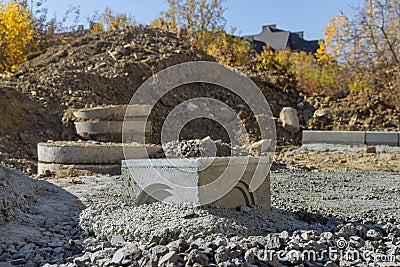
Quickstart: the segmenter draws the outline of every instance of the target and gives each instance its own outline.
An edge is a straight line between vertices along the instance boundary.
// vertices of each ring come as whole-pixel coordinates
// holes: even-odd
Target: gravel
[[[26,211],[16,214],[17,220],[0,226],[1,235],[0,242],[0,266],[199,266],[291,266],[295,265],[312,266],[341,266],[358,265],[369,262],[371,266],[378,266],[377,262],[386,262],[387,266],[395,266],[400,259],[397,254],[400,247],[399,200],[399,173],[383,173],[356,172],[318,173],[288,170],[284,172],[273,172],[271,176],[272,210],[267,211],[254,207],[240,207],[236,211],[214,207],[201,208],[190,205],[172,205],[157,203],[135,207],[125,205],[117,192],[121,189],[120,178],[106,176],[73,178],[69,184],[62,184],[63,189],[43,181],[37,184],[46,189]],[[76,198],[91,206],[84,209]],[[9,171],[5,170],[4,174],[10,175]]]
[[[217,157],[240,156],[248,156],[249,154],[248,150],[239,146],[231,144],[226,143],[220,140],[213,140],[208,136],[202,139],[185,140],[179,141],[173,141],[163,144],[162,143],[163,153],[160,157],[177,158],[204,157],[212,157],[217,156]]]
[[[82,228],[89,233],[93,233],[100,238],[111,240],[114,235],[121,234],[127,240],[131,241],[148,240],[151,236],[156,235],[161,237],[178,238],[187,238],[193,235],[200,233],[210,234],[215,233],[223,233],[229,235],[244,235],[244,236],[261,234],[289,229],[291,230],[303,227],[305,223],[296,218],[294,215],[278,210],[267,212],[261,209],[257,208],[242,207],[242,209],[237,211],[215,207],[203,208],[198,208],[188,204],[177,205],[157,203],[135,207],[126,205],[122,202],[110,202],[94,205],[90,207],[81,213],[80,221]]]
[[[400,247],[399,203],[400,199],[398,188],[398,173],[373,173],[356,171],[332,173],[316,173],[300,171],[274,172],[271,177],[272,201],[274,207],[271,212],[252,207],[242,207],[236,210],[229,210],[216,207],[200,208],[189,205],[172,205],[157,203],[135,207],[127,206],[121,202],[110,202],[98,204],[90,207],[81,213],[80,224],[87,234],[94,236],[99,240],[123,239],[116,248],[126,256],[117,255],[120,262],[124,260],[126,264],[167,266],[167,262],[180,266],[186,265],[195,266],[213,265],[226,266],[278,266],[278,263],[288,266],[306,263],[310,266],[340,266],[352,264],[387,262],[391,265],[400,260],[396,253]],[[132,259],[132,252],[125,252],[133,247],[135,248],[136,261]],[[181,244],[178,250],[176,243]],[[354,258],[348,258],[349,253]]]
[[[323,173],[325,172],[288,171],[275,173],[271,177],[271,188],[272,202],[274,207],[294,212],[299,211],[305,212],[305,220],[313,220],[324,221],[333,216],[348,221],[373,222],[381,220],[400,222],[400,174],[397,172],[374,172],[354,171]]]
[[[330,144],[304,144],[299,148],[285,153],[287,154],[291,154],[291,155],[295,154],[299,152],[320,152],[333,153],[337,152],[346,153],[363,153],[366,147],[365,145],[350,145]],[[376,147],[376,151],[377,153],[400,152],[400,147],[393,147],[384,145],[380,145],[378,146],[374,146]]]
[[[114,244],[108,241],[91,238],[84,240],[82,254],[63,266],[193,266],[345,266],[357,266],[367,262],[371,266],[379,266],[378,263],[385,263],[389,266],[394,266],[400,259],[396,252],[400,244],[400,227],[391,223],[382,224],[366,225],[355,223],[337,224],[335,227],[333,223],[330,230],[306,229],[291,231],[285,231],[254,236],[243,236],[224,234],[209,234],[201,233],[185,238],[173,238],[154,236],[148,241],[124,241]],[[123,239],[120,235],[113,238]]]

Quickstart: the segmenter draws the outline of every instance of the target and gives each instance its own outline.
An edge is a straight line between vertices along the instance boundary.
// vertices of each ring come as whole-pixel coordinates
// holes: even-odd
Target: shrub
[[[0,73],[4,73],[14,71],[20,64],[26,60],[26,57],[29,52],[29,44],[33,37],[34,31],[32,27],[32,21],[30,13],[23,2],[9,2],[4,4],[0,3],[0,36],[1,34],[0,43]]]

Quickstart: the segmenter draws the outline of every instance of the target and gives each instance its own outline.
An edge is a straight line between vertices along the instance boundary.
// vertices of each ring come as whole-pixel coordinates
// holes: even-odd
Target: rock
[[[90,259],[91,263],[96,263],[100,260],[102,260],[108,258],[109,256],[110,251],[104,250],[100,250],[95,252],[90,255]],[[112,255],[111,253],[110,257]]]
[[[158,259],[163,256],[167,254],[168,252],[168,248],[165,246],[160,245],[156,245],[156,246],[151,248],[150,251],[150,252],[153,256],[153,257]]]
[[[297,114],[297,110],[293,108],[289,107],[284,107],[280,113],[280,120],[282,123],[283,128],[287,131],[291,133],[297,133],[300,131],[300,127],[299,120]]]
[[[64,249],[63,247],[58,247],[54,249],[53,253],[54,255],[58,255],[62,253]]]
[[[5,178],[6,176],[6,174],[2,167],[0,167],[0,178]]]
[[[330,112],[329,109],[323,108],[319,109],[317,109],[314,113],[313,117],[315,118],[322,117],[326,117],[330,116]]]
[[[268,234],[265,238],[265,245],[268,249],[273,250],[278,250],[281,246],[281,241],[279,237],[279,234]]]
[[[323,266],[326,267],[337,267],[338,266],[335,262],[331,261],[329,261]]]
[[[218,247],[223,246],[227,246],[228,240],[224,237],[217,237],[214,242],[214,244]]]
[[[366,234],[366,238],[373,241],[378,241],[382,239],[383,237],[382,233],[379,231],[375,229],[371,229],[369,230],[368,230]]]
[[[116,251],[112,258],[111,262],[115,264],[120,264],[123,260],[123,259],[129,255],[129,251],[124,247],[125,248],[122,248]]]
[[[367,146],[366,148],[365,146],[364,153],[371,154],[375,154],[377,151],[376,147],[374,146]]]
[[[303,240],[308,241],[311,239],[311,236],[309,232],[302,232],[300,236]]]
[[[214,258],[215,262],[218,264],[225,262],[230,258],[226,253],[224,250],[223,252],[219,252],[215,253]]]
[[[334,235],[330,232],[324,232],[322,233],[321,233],[320,237],[328,241],[332,240]]]
[[[20,259],[15,259],[10,261],[9,263],[11,263],[13,265],[21,265],[27,262],[26,261],[26,260],[22,258],[18,258]]]
[[[255,264],[255,256],[253,250],[250,250],[246,251],[246,252],[244,256],[245,261],[251,264]]]
[[[197,215],[193,209],[192,211],[190,211],[183,216],[184,219],[188,219],[195,218],[199,217],[198,214]]]
[[[201,265],[202,266],[207,266],[209,261],[209,259],[206,254],[203,253],[197,249],[194,249],[189,253],[188,258],[188,262],[191,264],[196,264],[196,263]]]
[[[171,251],[163,256],[159,261],[159,266],[160,266],[165,263],[172,264],[176,264],[178,260],[178,256],[177,252],[173,251]]]
[[[263,154],[263,153],[270,152],[274,151],[273,142],[271,139],[263,139],[263,140],[256,142],[250,145],[248,148],[249,153],[250,153],[254,156],[259,156]]]
[[[338,236],[341,237],[350,237],[356,235],[356,228],[350,223],[349,223],[342,226],[337,233]]]
[[[114,246],[116,246],[120,244],[125,243],[125,242],[124,238],[120,235],[115,235],[117,236],[113,236],[111,240],[111,244]]]
[[[90,256],[86,254],[80,257],[75,258],[73,261],[76,265],[76,266],[81,267],[87,266],[86,265],[86,263],[90,262]]]
[[[195,240],[191,243],[191,245],[192,247],[197,248],[201,248],[205,247],[206,244],[203,238],[199,238]]]
[[[199,141],[199,147],[200,155],[203,157],[215,157],[217,154],[217,148],[215,142],[209,137],[211,136],[207,136],[207,137]]]
[[[178,239],[178,240],[170,242],[167,246],[171,252],[171,250],[173,250],[178,251],[176,252],[181,253],[187,250],[189,247],[188,243],[186,241],[182,239]]]

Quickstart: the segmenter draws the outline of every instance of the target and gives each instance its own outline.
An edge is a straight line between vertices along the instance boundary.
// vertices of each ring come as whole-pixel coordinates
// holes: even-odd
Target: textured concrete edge
[[[113,164],[118,163],[119,165],[124,158],[125,160],[124,148],[131,150],[131,156],[138,158],[147,158],[147,156],[156,154],[161,148],[161,146],[157,146],[137,144],[128,144],[116,143],[98,144],[87,142],[62,142],[40,143],[37,145],[38,151],[38,162],[67,164]]]
[[[192,158],[179,158],[157,159],[131,159],[122,161],[122,167],[128,168],[131,167],[144,166],[155,167],[159,166],[166,167],[203,167],[207,166],[212,163],[214,165],[225,165],[229,163],[237,165],[245,165],[255,163],[266,164],[270,164],[271,162],[270,158],[265,156],[257,157],[247,156],[249,157],[214,157]],[[244,158],[247,161],[243,161]]]
[[[313,144],[317,143],[336,144],[361,145],[381,145],[396,146],[400,146],[400,132],[384,132],[362,131],[303,131],[302,144]]]
[[[69,170],[76,170],[89,171],[94,173],[114,175],[120,175],[121,173],[121,165],[119,164],[68,164],[48,163],[38,162],[38,174],[44,174],[48,171],[54,173],[58,171]]]
[[[240,160],[247,167],[239,180],[233,182],[233,186],[221,196],[210,201],[210,192],[203,186],[219,179],[219,175],[229,165],[229,158],[220,158],[214,158],[212,159],[219,159],[204,170],[199,170],[198,166],[204,164],[212,158],[198,158],[191,161],[187,161],[180,159],[173,159],[173,164],[165,159],[160,161],[158,160],[145,161],[141,160],[134,160],[124,161],[122,165],[122,174],[124,185],[124,196],[125,202],[131,205],[140,205],[146,203],[147,200],[152,199],[163,201],[168,198],[167,202],[176,203],[191,203],[202,206],[215,205],[227,208],[234,208],[244,205],[253,205],[261,207],[267,210],[271,209],[270,182],[270,175],[269,170],[265,172],[263,182],[255,191],[249,192],[249,185],[257,171],[257,166],[259,162],[259,158],[254,158],[250,161],[248,157],[236,157],[235,171],[240,171]],[[161,183],[157,178],[149,179],[149,177],[154,177],[156,172],[166,176],[166,180],[172,182],[179,178],[184,178],[184,183],[177,186]],[[152,161],[157,161],[157,166],[152,166],[142,165],[142,163],[152,164]],[[172,167],[172,165],[176,163],[187,166]],[[143,179],[147,181],[146,185],[140,182]],[[190,186],[195,190],[187,190]]]

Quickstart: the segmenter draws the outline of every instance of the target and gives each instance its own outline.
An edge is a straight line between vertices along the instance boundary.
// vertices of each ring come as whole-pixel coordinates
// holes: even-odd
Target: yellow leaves
[[[343,40],[348,36],[349,32],[349,19],[345,16],[344,16],[343,12],[339,12],[338,16],[333,17],[333,19],[329,21],[328,25],[324,29],[323,34],[325,39],[325,43],[324,45],[327,49],[333,56],[338,57],[341,55]]]
[[[4,4],[0,3],[0,36],[1,34],[0,43],[0,73],[3,73],[13,71],[25,60],[28,52],[28,45],[33,37],[34,31],[33,31],[31,15],[29,11],[22,2],[9,2]]]
[[[91,22],[90,29],[91,32],[94,33],[101,32],[107,30],[120,30],[128,26],[134,25],[135,24],[135,20],[130,16],[123,14],[118,13],[116,14],[111,11],[107,6],[96,22]]]
[[[262,53],[257,55],[256,56],[253,60],[254,63],[253,68],[254,68],[259,71],[276,71],[282,74],[286,74],[288,72],[289,66],[288,54],[286,54],[291,52],[287,51],[282,51],[281,53],[277,52],[277,53],[272,52],[268,45],[265,45]]]
[[[219,63],[224,64],[230,66],[245,66],[250,63],[253,56],[254,52],[253,48],[250,42],[245,39],[227,34],[223,30],[218,32],[208,32],[207,40],[204,44],[204,50],[207,54],[211,55],[216,58]]]
[[[90,32],[95,34],[96,33],[103,32],[104,30],[103,24],[99,22],[92,22],[90,25]]]
[[[352,94],[359,94],[359,93],[367,91],[372,90],[372,88],[368,81],[367,77],[365,77],[365,75],[361,73],[357,73],[359,74],[356,74],[353,80],[349,85],[349,89]]]
[[[332,64],[333,61],[334,63],[334,59],[328,52],[328,50],[326,46],[325,41],[321,40],[318,41],[319,47],[317,51],[316,50],[315,57],[316,63],[318,63],[320,65],[327,65]]]
[[[218,62],[231,66],[242,66],[250,63],[253,52],[252,46],[247,40],[227,34],[225,30],[225,19],[223,16],[222,0],[168,0],[169,8],[166,12],[161,12],[160,17],[153,21],[151,25],[152,27],[164,29],[173,32],[177,33],[180,38],[184,39],[191,44],[198,47],[216,58]]]
[[[325,64],[321,64],[317,63],[318,60],[315,55],[302,51],[299,52],[287,50],[273,52],[266,46],[261,54],[256,56],[254,60],[254,68],[258,71],[268,71],[277,72],[280,74],[293,76],[303,91],[303,92],[312,94],[319,93],[333,93],[342,89],[336,64],[332,61],[330,55],[324,54],[325,58],[320,56],[320,61]],[[325,63],[325,60],[330,63],[329,64]]]

